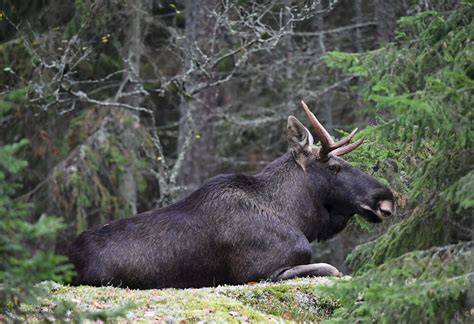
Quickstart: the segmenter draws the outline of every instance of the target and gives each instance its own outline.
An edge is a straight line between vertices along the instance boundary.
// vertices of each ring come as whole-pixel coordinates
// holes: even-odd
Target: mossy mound
[[[113,315],[113,310],[122,309],[122,317],[117,321],[165,321],[178,322],[182,321],[191,322],[205,321],[216,322],[307,321],[318,322],[329,317],[339,305],[336,299],[319,295],[320,286],[332,285],[333,281],[346,279],[309,278],[307,279],[297,279],[279,283],[260,283],[238,286],[221,286],[213,288],[189,289],[134,290],[110,287],[73,287],[54,284],[49,287],[50,293],[48,298],[43,300],[35,309],[36,314],[58,314],[60,308],[65,302],[69,304],[74,303],[75,312],[65,312],[64,316],[74,321],[74,317],[81,313],[96,314],[91,318],[102,319]]]

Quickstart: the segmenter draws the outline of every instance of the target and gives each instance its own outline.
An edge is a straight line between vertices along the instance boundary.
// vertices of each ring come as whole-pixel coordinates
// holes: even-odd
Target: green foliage
[[[347,155],[347,159],[356,167],[370,173],[383,183],[398,191],[404,191],[407,189],[403,182],[398,179],[399,174],[399,170],[407,169],[409,161],[399,159],[399,152],[398,143],[379,136],[379,129],[376,127],[368,127],[359,132],[360,137],[364,136],[366,138],[363,145],[358,148],[356,153]],[[348,135],[344,132],[339,132],[343,135]]]
[[[334,315],[328,322],[355,323],[447,323],[464,304],[464,300],[469,289],[472,273],[468,273],[473,256],[473,242],[420,251],[412,252],[388,261],[379,267],[365,272],[349,281],[336,282],[333,286],[320,288],[333,297],[337,297],[343,306],[336,309]]]
[[[109,51],[111,52],[110,54],[98,53],[95,60],[87,60],[83,61],[78,65],[78,69],[83,77],[92,79],[97,78],[104,77],[117,71],[123,68],[123,63],[118,55],[119,54],[115,49],[110,46]],[[116,79],[120,77],[120,74],[117,74]]]
[[[28,91],[28,87],[19,87],[9,92],[2,96],[0,96],[0,116],[3,116],[9,114],[14,109],[16,105],[21,104],[24,102]]]
[[[388,117],[378,120],[378,125],[367,132],[372,143],[363,150],[359,160],[383,161],[390,158],[407,174],[407,190],[412,202],[417,201],[429,206],[435,213],[427,213],[440,220],[448,218],[453,221],[462,222],[471,215],[474,197],[474,182],[473,171],[474,153],[473,148],[474,140],[472,102],[474,66],[474,45],[470,37],[474,32],[474,12],[472,3],[462,3],[454,10],[446,12],[425,12],[413,17],[405,17],[400,20],[400,27],[404,37],[399,37],[398,42],[368,53],[354,54],[335,52],[329,54],[325,59],[329,66],[365,77],[364,82],[358,90],[369,104],[365,111],[368,114],[381,114]],[[431,231],[428,227],[420,231]]]
[[[411,322],[448,322],[463,307],[472,274],[469,269],[473,246],[472,242],[445,246],[446,244],[472,240],[472,231],[474,196],[474,135],[472,110],[474,77],[474,45],[471,38],[474,33],[474,4],[466,1],[450,11],[441,12],[431,11],[401,19],[395,43],[367,53],[355,54],[337,52],[329,53],[325,58],[328,65],[362,77],[364,81],[356,89],[368,103],[363,113],[370,116],[376,115],[377,125],[363,131],[370,145],[361,148],[358,155],[351,157],[355,165],[391,165],[397,177],[385,172],[379,173],[398,193],[398,198],[408,195],[411,206],[416,206],[410,216],[395,225],[376,240],[357,247],[347,258],[346,263],[355,272],[353,280],[331,287],[333,296],[339,297],[343,305],[331,320],[335,322],[377,322],[388,323]]]
[[[21,314],[20,306],[24,303],[33,303],[43,290],[33,284],[43,280],[50,280],[61,281],[70,279],[72,275],[71,266],[66,263],[66,258],[40,248],[44,243],[53,238],[56,233],[63,225],[61,219],[43,215],[34,223],[29,222],[24,218],[30,205],[19,200],[13,199],[17,185],[8,181],[8,176],[19,172],[28,164],[24,161],[14,157],[17,151],[29,143],[25,140],[17,143],[0,147],[0,283],[0,310],[10,319]]]
[[[23,140],[18,143],[7,145],[0,147],[0,179],[5,182],[6,173],[18,173],[22,169],[27,166],[27,162],[19,159],[15,158],[14,154],[23,147],[28,144],[28,140]],[[0,194],[4,195],[12,193],[11,189],[12,185],[2,181],[0,188]]]
[[[421,206],[413,211],[412,215],[401,222],[391,227],[386,233],[375,240],[362,245],[357,246],[347,258],[346,262],[349,268],[354,270],[356,275],[383,264],[387,260],[398,257],[410,251],[426,249],[433,246],[442,245],[446,239],[445,227],[433,216],[432,211],[428,208]]]

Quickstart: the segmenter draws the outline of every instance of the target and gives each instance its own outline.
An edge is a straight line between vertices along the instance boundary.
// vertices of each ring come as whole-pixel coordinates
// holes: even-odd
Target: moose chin
[[[288,152],[272,162],[256,175],[231,174],[214,176],[187,197],[167,207],[146,212],[84,231],[71,244],[68,255],[77,272],[73,285],[109,285],[141,289],[174,287],[181,288],[212,286],[223,284],[241,284],[262,280],[279,280],[308,276],[340,276],[340,272],[333,266],[323,263],[310,264],[312,252],[310,242],[317,240],[326,240],[343,230],[352,216],[357,213],[369,222],[378,223],[395,213],[395,203],[392,191],[367,174],[353,167],[340,157],[362,144],[363,138],[350,143],[357,129],[339,141],[335,141],[302,101],[305,112],[322,146],[316,146],[309,130],[293,116],[289,116],[287,126]]]

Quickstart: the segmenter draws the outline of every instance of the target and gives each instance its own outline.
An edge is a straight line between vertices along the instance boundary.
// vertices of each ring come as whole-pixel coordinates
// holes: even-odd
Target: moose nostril
[[[382,200],[384,201],[380,202],[379,208],[385,218],[386,217],[390,216],[393,214],[394,204],[392,201],[388,200]]]

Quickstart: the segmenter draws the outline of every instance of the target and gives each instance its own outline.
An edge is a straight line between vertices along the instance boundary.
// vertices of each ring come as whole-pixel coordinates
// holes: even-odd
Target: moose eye
[[[331,166],[330,164],[328,168],[330,168],[328,169],[336,173],[340,171],[340,166],[336,164],[332,164]]]

